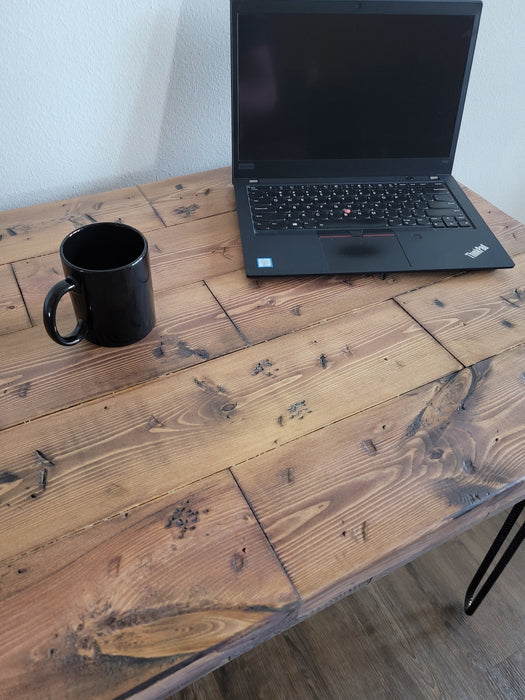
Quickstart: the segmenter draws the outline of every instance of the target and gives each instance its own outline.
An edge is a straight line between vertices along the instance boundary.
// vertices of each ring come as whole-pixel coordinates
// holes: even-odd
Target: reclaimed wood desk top
[[[255,280],[245,277],[229,168],[0,214],[0,697],[72,698],[162,697],[252,646],[525,496],[525,227],[468,191],[480,211],[515,260],[515,269],[480,272]],[[46,291],[62,276],[58,253],[61,239],[80,224],[116,219],[140,228],[149,238],[158,324],[144,341],[123,349],[100,348],[85,342],[71,349],[53,344],[43,329],[40,312]],[[64,300],[60,308],[64,332],[72,329],[72,310]]]

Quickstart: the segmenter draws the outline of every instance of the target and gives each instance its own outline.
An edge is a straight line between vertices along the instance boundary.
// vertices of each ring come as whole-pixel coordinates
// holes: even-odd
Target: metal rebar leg
[[[476,594],[476,591],[487,571],[525,506],[524,500],[513,507],[467,589],[464,604],[464,612],[469,615],[473,614],[506,566],[525,538],[525,523],[522,524],[483,585]]]

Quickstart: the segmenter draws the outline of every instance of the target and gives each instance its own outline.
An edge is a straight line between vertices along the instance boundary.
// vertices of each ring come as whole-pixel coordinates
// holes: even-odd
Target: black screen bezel
[[[231,0],[232,136],[233,166],[233,179],[289,178],[379,176],[386,175],[451,174],[465,101],[469,77],[472,64],[482,5],[481,0],[363,0],[359,2],[347,0]],[[239,129],[237,71],[237,36],[238,16],[242,13],[255,14],[268,13],[353,13],[467,15],[473,17],[473,28],[457,116],[449,151],[447,157],[422,158],[299,160],[261,160],[254,162],[240,162],[237,136]]]

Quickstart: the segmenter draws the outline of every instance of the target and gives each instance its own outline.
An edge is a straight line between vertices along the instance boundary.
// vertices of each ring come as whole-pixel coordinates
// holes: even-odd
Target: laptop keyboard
[[[440,182],[424,183],[336,184],[254,185],[248,187],[248,192],[254,227],[256,231],[353,228],[358,226],[385,227],[469,228],[471,224],[446,186]]]

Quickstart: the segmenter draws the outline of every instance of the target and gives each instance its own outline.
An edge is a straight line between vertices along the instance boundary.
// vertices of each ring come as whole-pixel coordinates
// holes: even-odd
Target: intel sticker
[[[260,268],[273,268],[273,259],[271,258],[257,258],[257,267]]]

